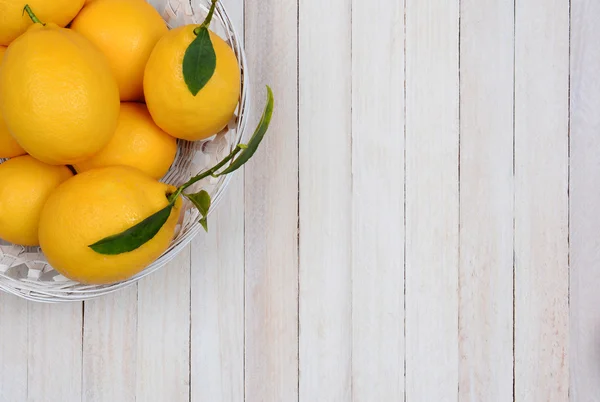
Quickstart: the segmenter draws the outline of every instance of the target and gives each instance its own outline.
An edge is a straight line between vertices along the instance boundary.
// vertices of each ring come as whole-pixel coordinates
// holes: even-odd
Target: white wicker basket
[[[81,284],[70,280],[57,273],[47,262],[39,247],[23,247],[0,241],[0,289],[32,301],[49,302],[80,301],[107,294],[131,285],[160,268],[175,257],[193,238],[201,229],[197,210],[188,202],[184,201],[183,211],[177,228],[176,235],[169,248],[163,255],[143,271],[128,280],[115,284],[98,286]],[[211,28],[231,45],[237,56],[242,73],[242,92],[236,115],[225,130],[209,140],[195,143],[180,141],[176,160],[163,181],[175,185],[180,185],[199,172],[214,165],[231,151],[242,139],[246,127],[249,103],[249,87],[246,60],[242,44],[226,11],[219,3],[212,21]],[[208,12],[209,0],[148,0],[161,14],[171,28],[190,23],[200,24]],[[196,184],[196,189],[203,188],[208,191],[213,199],[213,211],[220,200],[230,180],[230,175],[217,179],[206,179]]]

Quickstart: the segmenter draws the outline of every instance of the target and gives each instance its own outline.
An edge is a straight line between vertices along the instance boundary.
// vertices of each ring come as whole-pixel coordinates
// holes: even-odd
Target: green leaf
[[[199,192],[194,194],[184,194],[196,207],[200,213],[202,217],[199,222],[203,226],[206,231],[208,231],[207,218],[211,205],[211,198],[209,194],[204,189]]]
[[[208,218],[204,217],[200,219],[199,222],[205,230],[207,233],[208,231],[208,226],[207,219]]]
[[[196,207],[203,216],[207,215],[211,205],[211,199],[209,194],[204,189],[199,192],[194,194],[184,194]]]
[[[97,253],[108,255],[115,255],[133,251],[152,239],[160,230],[167,221],[173,207],[173,203],[169,203],[169,205],[132,227],[119,234],[107,237],[89,246]]]
[[[252,137],[249,144],[239,144],[234,148],[232,152],[214,166],[194,176],[179,188],[176,195],[179,195],[184,190],[188,188],[195,183],[209,176],[218,177],[232,172],[236,170],[244,164],[253,156],[260,144],[269,126],[273,111],[273,106],[274,102],[271,88],[267,86],[268,94],[268,101],[260,123]],[[217,173],[221,168],[225,167],[229,162],[230,164],[223,172]],[[234,160],[234,158],[241,152],[242,156]]]
[[[274,102],[273,92],[269,86],[267,86],[267,103],[259,124],[245,149],[241,147],[243,150],[237,159],[234,160],[228,168],[218,174],[218,176],[225,175],[233,172],[243,166],[255,153],[263,139],[269,127],[273,112]]]
[[[193,96],[196,96],[200,90],[204,87],[214,74],[216,67],[216,55],[207,27],[200,27],[197,31],[197,36],[188,47],[183,58],[183,76],[186,84]]]

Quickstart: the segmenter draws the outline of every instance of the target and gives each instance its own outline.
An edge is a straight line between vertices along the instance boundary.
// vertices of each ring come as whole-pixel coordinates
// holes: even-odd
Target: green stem
[[[226,164],[235,157],[240,150],[240,148],[236,147],[233,152],[232,152],[220,162],[212,168],[192,178],[186,183],[182,187],[182,191],[186,189],[195,183],[205,178],[213,175]]]
[[[181,194],[183,190],[183,186],[180,186],[176,191],[167,197],[168,200],[170,204],[174,204],[177,199]]]
[[[28,4],[25,6],[23,11],[27,13],[32,21],[35,23],[40,23],[38,24],[46,25],[45,23],[41,22],[33,12]]]
[[[198,35],[201,30],[201,29],[206,28],[210,25],[216,6],[218,0],[212,0],[212,3],[207,16],[202,24],[198,27],[194,29],[194,35]]]
[[[172,204],[182,194],[184,190],[188,188],[195,183],[203,179],[213,175],[230,161],[240,152],[242,148],[241,146],[237,146],[230,154],[212,168],[201,173],[193,177],[187,182],[179,187],[175,192],[168,197],[169,200]]]

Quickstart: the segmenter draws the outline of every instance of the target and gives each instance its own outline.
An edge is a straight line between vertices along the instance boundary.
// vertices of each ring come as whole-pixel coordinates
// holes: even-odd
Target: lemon
[[[103,0],[94,2],[85,7],[72,23],[71,28],[86,37],[106,55],[118,83],[122,101],[130,101],[143,100],[143,80],[144,68],[152,50],[159,39],[168,32],[167,26],[158,12],[149,4],[144,1],[136,0]]]
[[[8,128],[4,122],[0,112],[0,158],[9,158],[25,154],[26,152],[20,147],[16,141],[12,136],[8,130]],[[6,47],[0,45],[0,66],[4,54],[6,50]]]
[[[24,7],[27,3],[36,13],[38,18],[45,22],[51,22],[63,27],[70,23],[84,5],[84,0],[0,0],[0,45],[8,45],[19,36],[26,31],[28,27],[32,25],[32,20],[23,12]]]
[[[64,166],[51,166],[38,161],[29,155],[14,158],[0,164],[0,238],[9,242],[25,246],[33,246],[38,245],[38,224],[43,205],[53,190],[63,182],[72,176],[71,170]]]
[[[171,30],[157,43],[147,63],[144,76],[144,94],[149,111],[157,125],[174,137],[192,141],[205,139],[221,131],[232,118],[239,100],[241,76],[236,57],[232,49],[217,35],[210,31],[210,36],[216,56],[216,68],[213,75],[203,88],[194,97],[185,83],[182,71],[183,59],[187,49],[195,37],[194,30],[198,25],[188,25]]]
[[[105,284],[125,280],[139,272],[162,254],[168,247],[173,237],[181,208],[181,197],[177,200],[166,223],[152,239],[134,251],[115,255],[106,255],[95,252],[89,246],[109,236],[117,234],[135,225],[168,205],[167,195],[175,191],[174,187],[159,182],[134,168],[118,166],[95,169],[79,174],[62,184],[48,199],[43,210],[40,222],[39,233],[41,247],[51,265],[65,276],[73,280],[89,284]]]
[[[153,121],[145,105],[138,103],[122,103],[116,131],[112,139],[104,149],[89,159],[74,166],[78,172],[83,172],[94,168],[119,165],[132,166],[157,179],[161,178],[167,173],[175,158],[177,150],[177,143],[175,138],[170,136],[160,129]]]
[[[73,164],[89,158],[107,145],[115,130],[120,106],[118,88],[105,56],[83,36],[71,30],[49,23],[44,26],[38,22],[10,45],[5,55],[0,72],[0,108],[8,128],[15,139],[29,154],[46,163],[58,165]]]

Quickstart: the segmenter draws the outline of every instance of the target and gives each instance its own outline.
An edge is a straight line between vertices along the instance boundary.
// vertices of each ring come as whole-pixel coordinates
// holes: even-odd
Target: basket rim
[[[106,285],[86,285],[73,281],[55,282],[61,288],[51,288],[47,287],[48,282],[34,280],[27,278],[21,278],[17,279],[0,272],[0,291],[8,293],[30,301],[46,303],[78,302],[97,298],[126,288],[135,284],[143,278],[155,272],[177,257],[182,250],[196,237],[202,228],[197,220],[182,237],[174,243],[157,259],[143,270],[127,280]],[[240,38],[231,19],[222,3],[218,1],[214,16],[224,27],[228,34],[228,38],[237,57],[242,74],[241,81],[241,94],[237,109],[237,118],[236,134],[231,143],[231,150],[247,138],[246,128],[248,121],[249,107],[251,95],[246,55]],[[217,209],[232,179],[232,174],[221,178],[212,197],[212,207],[209,212],[209,216]],[[208,6],[205,0],[198,0],[204,4],[198,4],[206,13]],[[4,255],[0,249],[0,259]],[[72,286],[80,286],[81,288],[69,288]],[[170,7],[168,0],[165,7]]]

